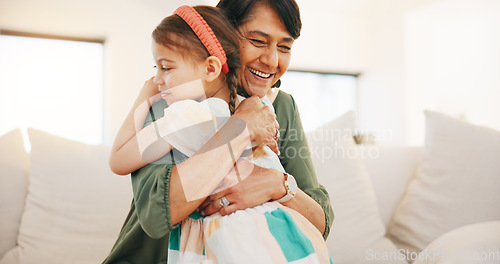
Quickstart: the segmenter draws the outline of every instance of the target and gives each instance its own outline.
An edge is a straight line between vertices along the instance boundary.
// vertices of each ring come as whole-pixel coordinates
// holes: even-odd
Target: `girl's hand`
[[[279,154],[276,138],[274,138],[277,134],[277,130],[279,129],[279,125],[276,119],[276,116],[269,107],[263,104],[257,96],[253,96],[242,101],[238,106],[233,116],[244,120],[250,134],[250,141],[258,143],[268,145],[274,153]]]
[[[198,208],[203,215],[210,215],[219,211],[222,215],[228,215],[238,210],[242,210],[260,205],[271,200],[275,200],[284,196],[286,192],[283,182],[284,178],[283,174],[276,170],[263,168],[256,165],[245,159],[239,159],[236,165],[238,172],[237,177],[234,169],[225,177],[230,178],[233,186],[227,188],[208,197]],[[220,203],[220,198],[225,197],[230,204],[224,208]],[[240,176],[241,182],[233,180]]]
[[[158,87],[158,85],[154,83],[154,77],[152,77],[145,81],[145,82],[139,93],[138,98],[141,102],[143,102],[147,100],[149,100],[150,104],[157,102],[162,99],[159,92]]]

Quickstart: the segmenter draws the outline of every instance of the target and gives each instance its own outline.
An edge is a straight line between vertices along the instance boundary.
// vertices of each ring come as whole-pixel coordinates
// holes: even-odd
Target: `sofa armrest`
[[[483,264],[488,263],[500,263],[500,221],[488,221],[464,226],[453,230],[443,235],[435,240],[424,249],[418,256],[414,264],[432,264],[436,263],[443,264],[450,264],[465,263],[470,264],[479,263]]]
[[[18,233],[21,219],[24,209],[28,185],[29,167],[29,157],[25,150],[23,143],[23,137],[20,129],[16,129],[0,137],[0,220],[0,260],[7,251],[16,246]]]

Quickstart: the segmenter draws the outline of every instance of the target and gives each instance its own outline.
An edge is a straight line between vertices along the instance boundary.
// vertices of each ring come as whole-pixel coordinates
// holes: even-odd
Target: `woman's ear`
[[[209,56],[205,61],[205,67],[206,81],[210,82],[216,79],[220,76],[222,68],[222,64],[219,58],[218,58],[214,56]]]

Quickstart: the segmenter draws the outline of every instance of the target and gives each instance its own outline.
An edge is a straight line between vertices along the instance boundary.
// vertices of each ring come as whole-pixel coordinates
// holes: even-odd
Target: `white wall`
[[[366,24],[364,19],[360,19],[357,10],[357,6],[346,6],[345,1],[333,0],[328,1],[324,0],[297,0],[301,11],[301,17],[303,25],[300,38],[294,43],[290,68],[331,72],[352,73],[358,73],[366,66],[368,55]],[[366,2],[366,0],[350,0],[352,5],[356,2]]]
[[[473,123],[487,126],[500,130],[500,62],[500,0],[442,0],[409,12],[406,16],[405,26],[406,30],[405,39],[406,71],[407,111],[408,143],[413,144],[420,144],[424,136],[424,119],[421,113],[425,108],[445,113],[452,116],[464,119]]]
[[[175,8],[185,3],[185,1],[177,0],[162,1],[158,0],[108,0],[104,1],[94,0],[46,0],[42,1],[34,0],[0,0],[0,28],[4,29],[49,34],[93,38],[100,38],[105,40],[105,116],[104,122],[106,127],[105,136],[105,143],[110,144],[145,80],[153,74],[150,46],[150,35],[152,31],[161,20],[172,13]],[[191,0],[190,4],[202,4],[208,2],[201,0]]]
[[[500,129],[500,80],[500,0],[408,0],[404,1],[388,0],[379,0],[371,10],[360,15],[360,20],[365,20],[368,43],[368,64],[361,69],[358,114],[361,128],[378,136],[378,142],[390,145],[423,145],[425,130],[424,109],[439,111],[478,124]]]
[[[379,142],[386,144],[407,144],[408,133],[407,118],[407,97],[405,59],[405,17],[407,13],[419,7],[438,0],[352,0],[348,2],[336,0],[328,1],[313,0],[309,1],[299,1],[304,26],[302,36],[295,44],[292,59],[291,68],[350,73],[359,73],[358,124],[363,132],[374,134]],[[301,106],[302,108],[315,106]]]
[[[409,0],[405,1],[387,0],[378,0],[376,6],[361,13],[359,18],[367,24],[368,60],[367,66],[361,69],[362,74],[359,78],[359,106],[358,111],[359,125],[364,132],[374,134],[378,142],[390,145],[399,145],[407,143],[407,115],[406,110],[408,90],[405,85],[405,31],[405,13],[436,0]]]
[[[301,37],[294,46],[291,68],[337,72],[362,73],[359,80],[358,118],[361,129],[374,133],[382,144],[421,144],[424,128],[422,110],[428,108],[445,112],[456,116],[461,115],[470,121],[500,128],[500,110],[496,102],[500,100],[500,51],[499,0],[298,0],[304,25]],[[180,0],[108,0],[104,1],[92,0],[0,0],[0,28],[31,32],[105,39],[106,67],[105,75],[106,143],[111,142],[144,81],[153,74],[150,50],[150,33],[162,18],[172,13],[174,8],[187,2]],[[216,4],[216,0],[191,0],[189,4]]]
[[[331,71],[358,72],[362,73],[359,78],[358,124],[362,131],[374,134],[378,142],[388,145],[419,145],[423,143],[425,128],[423,110],[428,109],[443,112],[452,116],[464,118],[473,123],[500,129],[500,75],[500,0],[356,0],[350,10],[345,10],[345,2],[334,0],[324,5],[308,1],[300,2],[303,11],[304,23],[309,22],[311,27],[304,26],[304,33],[315,37],[298,44],[292,61],[308,68]]]

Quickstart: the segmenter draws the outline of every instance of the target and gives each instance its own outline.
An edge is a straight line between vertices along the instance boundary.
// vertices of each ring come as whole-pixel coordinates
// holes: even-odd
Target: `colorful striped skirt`
[[[180,226],[170,233],[168,263],[257,263],[261,264],[270,263],[295,263],[299,264],[332,263],[326,245],[320,232],[304,217],[294,210],[284,206],[277,202],[269,202],[259,206],[235,212],[226,216],[222,216],[218,213],[207,217],[203,217],[195,212],[183,221]]]

